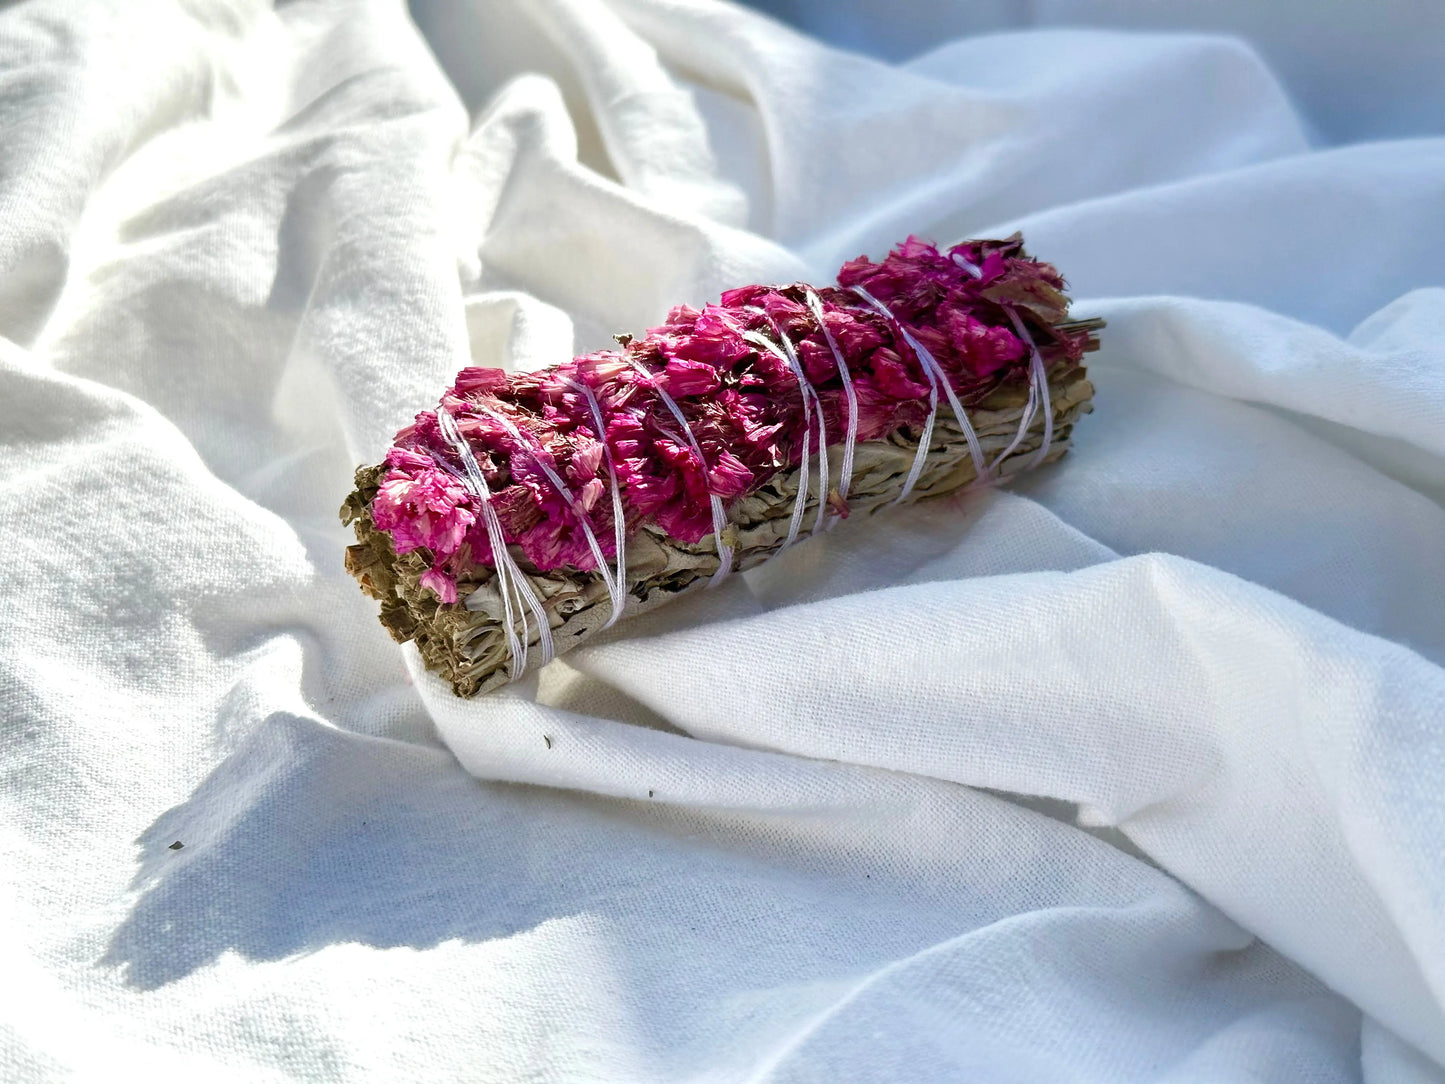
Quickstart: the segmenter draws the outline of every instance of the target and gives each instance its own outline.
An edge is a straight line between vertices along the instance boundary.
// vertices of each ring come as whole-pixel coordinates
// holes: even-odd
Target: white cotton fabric
[[[0,7],[0,1079],[7,1080],[1329,1082],[1445,1082],[1445,126],[1422,110],[1437,79],[1417,4],[1283,5],[1240,21],[1289,82],[1241,38],[1121,28],[1154,5],[992,3],[994,35],[899,4],[883,20],[927,51],[902,64],[864,58],[742,8],[705,0],[464,0],[438,3],[34,0]],[[1071,279],[1079,313],[1107,316],[1096,403],[1067,458],[1010,487],[850,522],[721,587],[616,628],[518,687],[462,702],[388,639],[343,567],[338,507],[351,477],[466,364],[541,367],[748,281],[827,281],[842,261],[916,233],[944,241],[1017,229]],[[1379,84],[1333,78],[1317,44],[1335,39],[1345,75],[1365,66],[1336,17],[1384,73]],[[1028,15],[1114,27],[1024,29]]]

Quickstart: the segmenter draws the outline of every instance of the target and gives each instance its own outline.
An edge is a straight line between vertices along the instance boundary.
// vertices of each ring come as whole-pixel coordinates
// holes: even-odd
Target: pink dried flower
[[[662,325],[614,350],[583,355],[542,372],[510,375],[495,368],[464,368],[442,400],[487,482],[504,535],[538,570],[596,567],[584,520],[605,558],[615,557],[609,456],[622,499],[628,533],[649,522],[684,542],[695,543],[713,531],[710,499],[735,500],[801,460],[805,434],[804,395],[787,360],[757,346],[743,332],[787,337],[817,395],[830,442],[843,441],[848,422],[845,392],[833,351],[807,300],[807,288],[750,286],[723,292],[719,304],[673,308]],[[926,416],[931,381],[896,327],[848,289],[858,285],[880,300],[933,356],[964,403],[975,402],[1003,381],[1028,381],[1029,352],[1012,327],[1011,311],[1024,320],[1047,362],[1080,359],[1089,335],[1054,330],[1064,310],[1061,279],[1051,266],[1023,257],[1018,240],[970,242],[945,251],[911,236],[878,263],[862,257],[843,265],[838,288],[819,288],[824,323],[847,364],[858,406],[857,439],[876,439],[902,426],[918,426]],[[372,511],[375,527],[389,533],[398,553],[427,549],[433,564],[423,581],[444,602],[456,601],[458,577],[494,559],[477,500],[468,490],[459,456],[442,434],[435,413],[425,412],[398,434]],[[586,397],[571,382],[592,390],[605,427],[605,451]],[[702,453],[700,457],[657,389],[672,397]],[[575,503],[568,504],[541,464],[563,477]]]
[[[379,529],[389,532],[398,554],[424,547],[439,555],[448,556],[456,552],[476,518],[471,506],[472,498],[465,486],[454,476],[439,467],[435,460],[404,448],[392,448],[385,461],[391,471],[382,482],[372,506],[374,522]]]
[[[448,604],[456,602],[458,596],[457,587],[455,579],[435,567],[425,572],[420,578],[421,586],[431,589],[438,597],[441,602]]]

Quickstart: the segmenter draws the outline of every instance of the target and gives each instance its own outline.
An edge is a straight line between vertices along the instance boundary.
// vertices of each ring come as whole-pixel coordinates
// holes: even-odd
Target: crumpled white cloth
[[[1290,92],[1240,39],[1194,33],[1042,28],[945,40],[914,13],[913,37],[936,47],[901,65],[840,51],[753,12],[707,0],[467,0],[463,2],[127,3],[33,0],[0,12],[0,1079],[171,1080],[1406,1082],[1445,1079],[1445,138],[1403,105],[1428,57],[1416,3],[1343,6],[1389,68],[1356,114],[1327,63],[1278,33],[1262,47],[1291,76]],[[347,535],[334,517],[351,477],[467,363],[539,367],[746,281],[827,280],[841,261],[916,233],[944,241],[1017,229],[1072,280],[1079,313],[1107,316],[1096,403],[1069,458],[1010,488],[850,523],[725,586],[623,626],[523,685],[471,703],[457,700],[388,639],[340,563]],[[1328,41],[1328,14],[1294,4],[1301,43]]]

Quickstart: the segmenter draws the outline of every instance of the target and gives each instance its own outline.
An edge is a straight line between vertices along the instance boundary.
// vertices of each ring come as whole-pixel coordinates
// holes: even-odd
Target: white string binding
[[[1019,427],[1011,441],[995,458],[991,466],[991,470],[997,470],[1004,460],[1008,458],[1026,437],[1038,411],[1038,386],[1031,367],[1028,397],[1020,418]]]
[[[941,385],[966,440],[975,470],[975,479],[969,488],[987,483],[992,471],[986,464],[980,443],[968,416],[941,367],[931,354],[907,329],[886,306],[864,288],[856,285],[849,288],[861,297],[893,326],[916,354],[930,382],[930,412],[913,466],[905,483],[904,490],[893,503],[898,503],[910,493],[921,471],[931,440],[932,429],[937,410],[938,392]]]
[[[787,535],[778,552],[786,549],[794,543],[799,532],[806,505],[810,469],[812,430],[810,397],[803,389],[805,377],[800,374],[780,348],[764,335],[741,327],[739,333],[743,339],[763,348],[789,365],[790,370],[798,381],[804,410],[804,435],[799,467],[798,485]]]
[[[612,614],[602,628],[610,628],[621,616],[626,603],[626,530],[625,515],[613,456],[607,441],[606,427],[596,395],[591,388],[567,376],[561,377],[569,388],[583,396],[587,402],[593,423],[601,443],[609,478],[614,518],[615,574],[608,584],[610,594],[615,583],[616,592],[612,594]]]
[[[534,589],[508,550],[500,522],[492,503],[492,494],[470,447],[462,436],[450,412],[439,404],[436,414],[442,435],[462,460],[465,476],[463,480],[478,502],[491,547],[504,609],[504,634],[512,664],[509,681],[514,681],[525,672],[530,642],[530,635],[526,612],[522,612],[522,637],[517,637],[514,614],[524,606],[533,612],[539,627],[539,645],[543,666],[553,658],[554,653],[550,627],[546,612]],[[518,602],[517,611],[513,606],[514,591]]]
[[[733,548],[724,541],[723,535],[728,523],[721,498],[709,493],[716,549],[720,566],[707,583],[709,588],[718,586],[731,573],[733,562]],[[701,449],[689,425],[676,402],[657,381],[654,374],[634,358],[629,356],[625,359],[647,382],[681,426],[686,440],[706,471],[707,464]]]
[[[961,254],[956,252],[951,252],[950,256],[953,262],[973,277],[977,279],[982,277],[982,269],[977,265],[973,263]]]
[[[762,347],[787,364],[798,383],[804,407],[804,439],[800,463],[798,487],[788,535],[779,552],[793,544],[797,536],[805,509],[809,485],[809,457],[817,454],[819,499],[817,512],[811,534],[815,534],[826,525],[827,497],[829,477],[829,465],[827,457],[827,436],[820,398],[806,375],[792,343],[771,316],[763,308],[749,307],[745,310],[763,316],[777,337],[776,343],[761,333],[741,328],[740,333],[745,340]],[[816,409],[818,436],[816,447],[812,446],[812,418]]]
[[[1050,449],[1053,438],[1053,413],[1045,367],[1039,350],[1031,335],[1013,307],[1007,305],[1005,309],[1019,336],[1030,349],[1030,362],[1031,393],[1037,387],[1044,415],[1044,430],[1040,447],[1028,464],[1031,469],[1043,463]],[[1039,405],[1036,399],[1035,406]]]
[[[597,569],[608,591],[613,613],[609,625],[615,620],[625,602],[618,589],[596,536],[581,505],[563,479],[543,458],[541,445],[532,434],[524,432],[502,413],[484,404],[474,403],[474,408],[484,411],[503,425],[514,440],[526,445],[528,455],[543,472],[557,493],[576,517],[586,539]]]
[[[995,459],[990,469],[996,469],[1025,438],[1036,416],[1041,404],[1045,414],[1044,431],[1041,447],[1030,462],[1030,468],[1040,465],[1047,455],[1052,443],[1053,431],[1053,414],[1045,368],[1036,344],[1012,306],[1005,305],[1004,308],[1022,341],[1028,346],[1030,353],[1030,385],[1029,398],[1022,416],[1019,431],[1012,441]],[[951,260],[974,278],[982,278],[982,270],[958,252],[951,252]]]
[[[848,417],[838,488],[840,499],[846,502],[851,484],[858,428],[859,410],[857,396],[847,364],[831,330],[826,324],[821,298],[811,287],[805,287],[806,302],[823,334],[835,361],[846,397]],[[843,518],[839,516],[832,521],[833,526]]]

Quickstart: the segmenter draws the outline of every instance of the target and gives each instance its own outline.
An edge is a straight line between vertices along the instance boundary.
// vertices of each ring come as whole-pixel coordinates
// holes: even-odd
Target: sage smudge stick
[[[381,622],[398,641],[414,641],[426,665],[464,697],[499,687],[617,621],[759,563],[844,517],[1007,478],[1065,454],[1076,418],[1090,410],[1093,391],[1081,362],[1103,322],[1068,319],[1062,279],[1053,267],[1025,255],[1019,237],[965,242],[944,251],[911,237],[877,263],[860,257],[841,268],[837,287],[749,286],[725,292],[717,305],[678,308],[648,334],[531,374],[464,368],[436,406],[400,432],[381,464],[361,467],[341,513],[358,537],[347,553],[347,568],[381,605]]]

